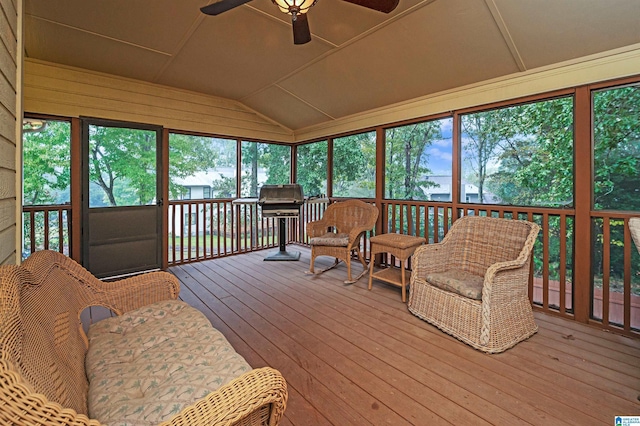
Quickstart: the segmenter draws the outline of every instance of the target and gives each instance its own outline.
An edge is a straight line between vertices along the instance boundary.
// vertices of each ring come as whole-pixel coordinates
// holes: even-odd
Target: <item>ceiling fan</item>
[[[294,44],[304,44],[312,40],[306,13],[318,0],[272,0],[280,9],[283,12],[291,15],[294,40]],[[399,0],[344,0],[344,1],[368,8],[385,13],[389,13],[397,7]],[[217,15],[249,2],[250,0],[222,0],[203,7],[200,9],[204,14],[211,15]]]

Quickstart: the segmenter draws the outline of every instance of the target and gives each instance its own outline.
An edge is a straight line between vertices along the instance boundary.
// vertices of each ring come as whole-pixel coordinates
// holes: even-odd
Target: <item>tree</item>
[[[297,181],[302,187],[305,195],[321,195],[327,193],[327,169],[328,147],[327,141],[322,141],[299,146],[297,152]]]
[[[485,202],[484,195],[486,188],[497,197],[497,201],[503,204],[545,206],[571,205],[573,198],[573,103],[571,98],[561,98],[477,113],[463,117],[462,124],[464,142],[465,164],[469,165],[472,171],[472,181],[478,185],[479,197],[480,202]]]
[[[490,188],[505,204],[544,206],[571,206],[573,201],[573,102],[570,97],[526,104],[496,111],[496,121],[493,125],[494,131],[499,137],[499,170],[488,178]]]
[[[632,86],[608,90],[594,93],[594,171],[595,175],[594,184],[594,203],[596,209],[634,210],[640,212],[640,87]]]
[[[270,144],[244,141],[242,144],[242,195],[248,197],[258,197],[258,185],[261,183],[259,177],[260,172],[264,171],[266,175],[266,179],[265,184],[288,184],[290,181],[290,166],[291,162],[290,158],[291,148],[287,145]]]
[[[333,195],[340,197],[370,197],[374,196],[375,186],[375,132],[368,132],[339,138],[334,140],[333,151]]]
[[[487,111],[464,116],[461,119],[461,123],[463,139],[462,148],[466,154],[465,159],[471,170],[471,179],[478,187],[479,203],[484,203],[484,186],[489,172],[488,169],[490,162],[495,159],[500,142],[500,136],[494,132],[497,122],[499,121],[497,111]]]
[[[387,129],[385,143],[386,147],[385,168],[385,186],[386,196],[391,199],[395,198],[412,200],[416,199],[421,200],[426,198],[424,189],[436,185],[425,178],[432,172],[428,167],[429,156],[425,151],[435,140],[441,138],[440,121],[429,121],[410,125]]]
[[[290,183],[291,160],[291,149],[290,145],[266,144],[263,150],[263,154],[259,159],[259,163],[266,171],[267,177],[266,184],[286,184]]]
[[[70,123],[65,121],[43,121],[43,127],[38,126],[34,128],[28,125],[24,128],[23,145],[23,196],[25,205],[55,204],[69,202],[70,198],[69,186],[70,182],[70,142],[71,136]]]

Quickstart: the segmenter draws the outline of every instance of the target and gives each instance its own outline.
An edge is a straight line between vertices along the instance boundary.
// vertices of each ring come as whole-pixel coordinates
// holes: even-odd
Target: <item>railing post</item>
[[[576,90],[575,96],[574,129],[574,150],[575,160],[574,185],[575,229],[581,232],[574,232],[574,263],[575,319],[580,322],[589,322],[591,306],[592,252],[592,231],[591,218],[592,196],[592,164],[591,160],[592,146],[590,94],[589,86],[582,86]]]

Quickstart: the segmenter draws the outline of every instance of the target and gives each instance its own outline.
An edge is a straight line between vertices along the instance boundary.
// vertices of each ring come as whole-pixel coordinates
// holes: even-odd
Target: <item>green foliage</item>
[[[291,156],[291,148],[287,145],[282,145],[252,142],[242,141],[242,190],[241,192],[243,197],[258,197],[259,184],[288,184],[290,180]],[[263,170],[266,175],[265,182],[261,182],[260,175]]]
[[[544,206],[558,206],[571,205],[573,198],[573,103],[571,98],[561,98],[471,114],[462,118],[464,141],[465,165],[470,166],[465,176],[478,186],[481,195],[480,202],[485,202],[483,191],[487,189],[496,196],[501,204]]]
[[[290,183],[291,160],[291,147],[287,145],[266,144],[262,155],[259,159],[258,164],[266,169],[267,177],[266,184],[286,184]]]
[[[327,193],[327,172],[328,150],[328,145],[327,141],[322,141],[299,146],[297,150],[297,181],[302,187],[305,195],[310,196],[321,195]]]
[[[89,180],[97,185],[102,191],[103,197],[102,201],[103,205],[115,206],[122,205],[142,205],[150,203],[156,197],[156,139],[154,131],[89,125]]]
[[[186,190],[182,185],[177,184],[176,180],[188,177],[198,172],[203,171],[217,167],[231,166],[235,167],[235,141],[199,136],[171,133],[169,136],[169,193],[171,199],[176,199],[183,195]],[[235,180],[233,186],[233,196],[235,196]],[[226,192],[226,188],[221,190]]]
[[[36,130],[28,127],[24,128],[23,145],[23,193],[25,205],[60,204],[71,201],[69,188],[70,180],[70,123],[63,121],[47,121],[44,127]]]
[[[431,146],[434,140],[441,138],[440,121],[429,121],[400,127],[391,128],[386,130],[385,145],[386,150],[385,159],[385,198],[394,199],[423,200],[427,199],[424,189],[436,185],[424,178],[431,172],[427,166],[429,157],[425,150]]]
[[[640,86],[631,86],[622,88],[597,92],[593,95],[594,107],[594,204],[596,209],[608,209],[640,211]]]
[[[368,132],[335,139],[333,147],[333,196],[340,197],[365,198],[371,198],[375,197],[376,145],[376,132]]]

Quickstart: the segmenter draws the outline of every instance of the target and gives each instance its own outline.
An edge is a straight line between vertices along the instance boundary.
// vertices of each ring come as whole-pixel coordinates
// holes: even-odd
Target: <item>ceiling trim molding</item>
[[[517,66],[520,71],[526,71],[527,68],[522,58],[502,16],[494,0],[485,0],[485,2],[490,11],[497,26],[513,58]]]
[[[172,55],[171,53],[155,49],[113,37],[102,34],[59,22],[44,18],[34,15],[27,14],[26,16],[34,19],[49,23],[55,25],[92,35],[101,38],[130,46],[141,49],[161,55],[170,57]]]

